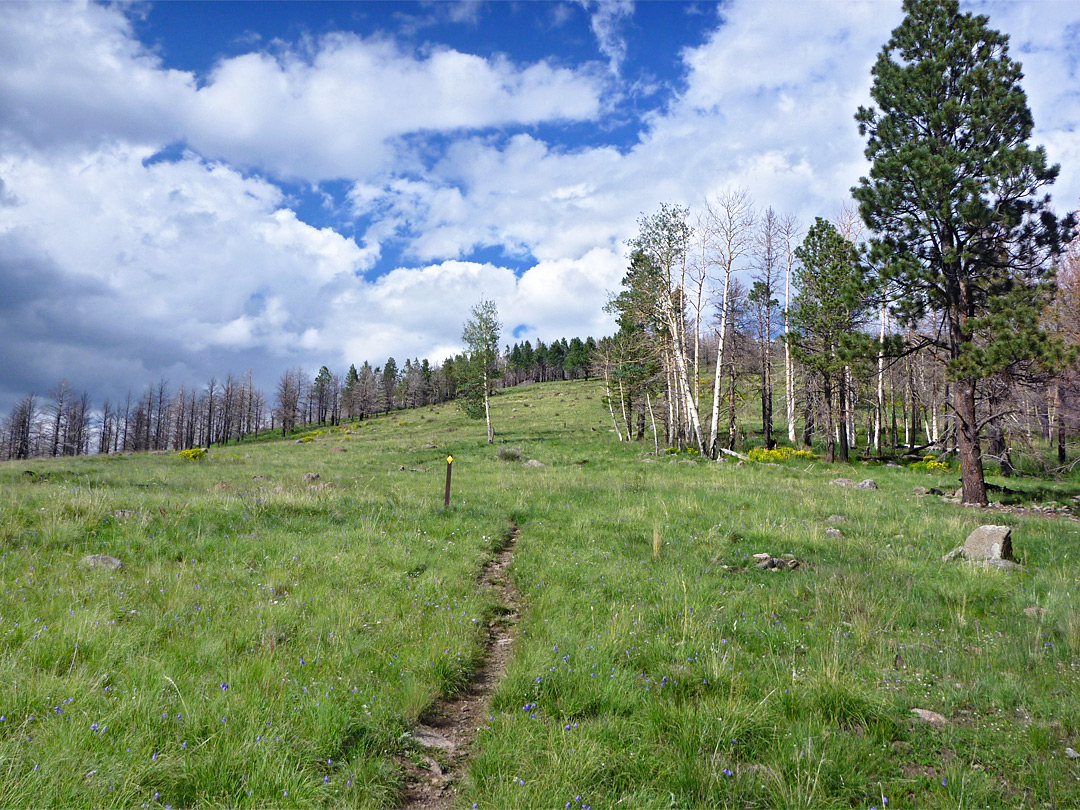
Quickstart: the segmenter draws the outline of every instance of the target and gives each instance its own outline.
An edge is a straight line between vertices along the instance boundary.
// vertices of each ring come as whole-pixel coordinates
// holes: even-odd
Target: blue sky
[[[618,286],[638,217],[672,201],[699,211],[706,198],[744,187],[758,205],[800,217],[837,216],[866,167],[853,115],[869,99],[870,65],[901,16],[900,3],[883,0],[693,3],[627,2],[362,3],[188,3],[124,4],[0,2],[0,410],[28,391],[44,394],[63,377],[99,401],[138,392],[164,375],[175,388],[250,369],[268,392],[285,367],[348,369],[348,364],[420,357],[438,361],[459,349],[461,324],[479,297],[497,301],[509,340],[604,335],[613,329],[602,305]],[[1036,133],[1063,171],[1052,193],[1061,211],[1080,205],[1080,81],[1080,3],[1046,1],[965,3],[1012,37],[1012,55],[1023,63]]]

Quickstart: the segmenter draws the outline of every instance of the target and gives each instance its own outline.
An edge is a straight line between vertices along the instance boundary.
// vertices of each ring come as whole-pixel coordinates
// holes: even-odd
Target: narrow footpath
[[[462,692],[448,700],[440,700],[425,715],[425,723],[414,729],[413,736],[426,752],[421,755],[422,766],[403,758],[401,763],[406,773],[406,789],[401,810],[445,810],[452,806],[456,785],[468,767],[471,745],[482,727],[487,724],[491,697],[506,671],[512,643],[517,633],[520,596],[507,574],[520,530],[513,523],[508,532],[506,546],[483,568],[479,585],[493,589],[502,611],[489,622],[484,655],[481,663]]]

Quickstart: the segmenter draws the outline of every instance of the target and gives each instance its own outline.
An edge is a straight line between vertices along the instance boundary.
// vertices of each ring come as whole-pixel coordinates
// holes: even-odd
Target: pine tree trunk
[[[976,380],[968,378],[956,382],[954,405],[957,418],[957,434],[963,492],[962,501],[967,503],[986,505],[987,500],[975,406],[975,396]]]
[[[880,456],[882,448],[882,437],[884,430],[885,410],[884,389],[885,365],[884,348],[879,348],[877,360],[877,386],[876,409],[874,423],[873,450]],[[883,298],[880,316],[879,345],[883,346],[886,334],[887,312],[885,302]]]
[[[802,441],[804,446],[808,449],[812,449],[812,444],[814,429],[814,415],[813,404],[808,379],[804,395],[804,421]]]
[[[826,462],[831,463],[835,462],[836,458],[836,449],[835,440],[834,421],[833,417],[834,411],[832,399],[832,386],[829,374],[823,374],[823,395],[825,404],[826,426]]]
[[[762,423],[765,445],[766,449],[773,449],[776,443],[773,437],[773,409],[771,376],[770,337],[768,328],[766,328],[765,342],[762,348],[762,364],[761,368],[762,378],[761,388],[762,400]]]

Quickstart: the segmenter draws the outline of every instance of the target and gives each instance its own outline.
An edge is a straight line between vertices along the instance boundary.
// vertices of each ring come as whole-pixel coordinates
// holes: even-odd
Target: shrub
[[[178,456],[183,459],[190,461],[201,461],[206,457],[207,451],[203,448],[196,447],[179,451]]]
[[[524,457],[522,451],[516,448],[504,447],[500,447],[497,451],[497,456],[501,461],[518,462],[522,461]]]
[[[667,455],[676,455],[681,453],[690,456],[699,456],[700,452],[697,447],[690,446],[682,449],[675,447],[667,447],[665,451]]]
[[[799,450],[789,447],[778,447],[771,450],[763,448],[755,448],[748,451],[748,456],[752,461],[774,463],[786,461],[790,459],[815,459],[818,457],[811,452],[806,450]]]
[[[925,455],[922,460],[911,465],[911,469],[919,469],[934,472],[946,471],[950,469],[950,465],[948,461],[939,461],[934,455]]]

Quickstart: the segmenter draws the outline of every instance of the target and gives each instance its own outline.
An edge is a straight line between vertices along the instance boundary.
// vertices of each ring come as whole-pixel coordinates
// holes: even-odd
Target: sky
[[[615,331],[602,307],[619,286],[638,219],[669,202],[697,208],[725,190],[745,188],[759,205],[803,220],[835,216],[868,166],[853,115],[869,98],[871,64],[902,16],[900,0],[730,0],[726,2],[174,2],[115,4],[0,1],[0,413],[28,392],[44,396],[62,379],[99,402],[138,393],[164,377],[174,389],[253,369],[257,385],[270,393],[285,368],[345,372],[351,363],[442,359],[460,350],[462,325],[479,299],[494,300],[504,325],[503,343],[602,335]],[[1063,169],[1052,194],[1059,213],[1080,207],[1080,5],[1072,0],[990,1],[961,3],[1010,35],[1036,125],[1033,137]]]

